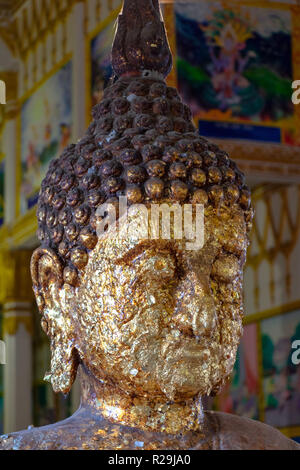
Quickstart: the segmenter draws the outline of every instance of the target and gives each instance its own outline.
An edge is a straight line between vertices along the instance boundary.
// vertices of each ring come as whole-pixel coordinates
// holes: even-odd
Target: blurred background
[[[300,107],[292,104],[292,82],[300,79],[300,6],[298,1],[240,0],[236,1],[184,0],[160,2],[174,59],[173,71],[168,78],[169,85],[178,87],[184,101],[190,105],[198,131],[227,150],[246,174],[251,189],[256,212],[245,274],[245,305],[244,334],[230,383],[219,397],[208,400],[208,407],[256,419],[277,427],[284,433],[300,442],[300,368],[292,359],[292,342],[300,339]],[[40,426],[65,418],[77,408],[80,394],[77,382],[68,398],[54,394],[43,378],[49,366],[50,356],[48,339],[39,326],[40,319],[33,299],[29,267],[31,253],[38,243],[35,233],[37,226],[35,211],[39,188],[51,160],[59,155],[64,147],[81,136],[90,121],[91,107],[100,100],[111,75],[110,52],[121,2],[117,0],[0,0],[0,98],[6,84],[6,104],[0,104],[0,335],[6,346],[6,365],[0,365],[0,433],[16,431],[31,425]]]

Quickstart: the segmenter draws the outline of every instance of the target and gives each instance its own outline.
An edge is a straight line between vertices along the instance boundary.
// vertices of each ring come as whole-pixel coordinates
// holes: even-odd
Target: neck
[[[199,431],[203,430],[204,422],[204,415],[201,398],[193,399],[183,402],[170,402],[166,399],[153,399],[125,394],[117,388],[100,382],[83,366],[81,366],[81,411],[88,410],[94,414],[102,416],[109,421],[132,427],[138,428],[145,431],[160,432],[171,434],[185,433],[189,431]]]

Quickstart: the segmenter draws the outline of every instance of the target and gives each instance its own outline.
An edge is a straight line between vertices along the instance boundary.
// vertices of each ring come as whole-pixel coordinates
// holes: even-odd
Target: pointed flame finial
[[[167,38],[164,24],[161,17],[160,9],[158,0],[124,0],[123,10],[118,19],[118,26],[112,50],[112,64],[114,71],[118,77],[123,75],[138,74],[146,71],[156,72],[160,74],[164,77],[168,75],[172,67],[172,57]]]

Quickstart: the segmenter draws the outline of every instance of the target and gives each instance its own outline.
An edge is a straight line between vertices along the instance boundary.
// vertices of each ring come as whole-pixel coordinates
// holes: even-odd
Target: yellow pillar
[[[33,327],[32,318],[32,307],[33,297],[29,267],[31,251],[25,250],[18,250],[14,251],[0,252],[0,267],[1,271],[0,282],[0,302],[3,306],[3,336],[6,352],[6,362],[4,366],[4,433],[13,432],[26,428],[32,424],[32,331]]]

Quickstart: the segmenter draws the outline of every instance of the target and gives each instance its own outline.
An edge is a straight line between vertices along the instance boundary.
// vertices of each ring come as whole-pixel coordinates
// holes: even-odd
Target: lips
[[[210,356],[208,340],[204,337],[198,338],[193,334],[191,335],[182,334],[176,339],[171,339],[163,344],[162,353],[163,358],[170,362],[178,363],[180,361],[185,360],[201,362],[208,360]]]

